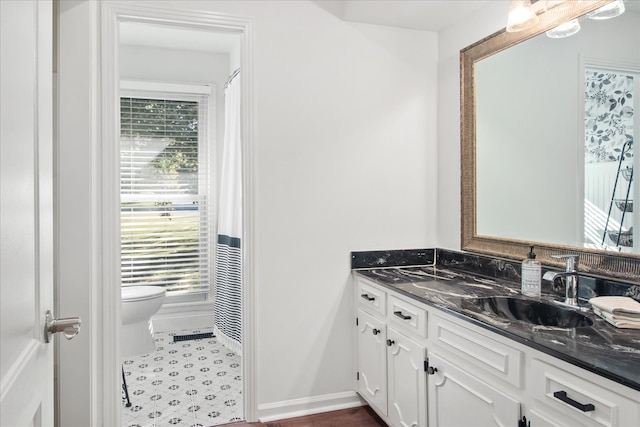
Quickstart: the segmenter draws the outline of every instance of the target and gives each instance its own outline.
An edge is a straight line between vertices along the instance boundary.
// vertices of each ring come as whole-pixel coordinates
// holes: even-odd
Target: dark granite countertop
[[[516,320],[508,320],[480,310],[470,302],[474,298],[494,296],[514,296],[526,298],[520,294],[520,289],[514,282],[498,278],[485,277],[453,268],[436,266],[403,266],[397,267],[354,269],[355,274],[435,308],[457,316],[496,333],[632,388],[640,392],[640,330],[620,329],[614,327],[589,311],[586,315],[593,320],[593,325],[571,329],[542,326]],[[539,300],[558,300],[557,294],[543,294]]]

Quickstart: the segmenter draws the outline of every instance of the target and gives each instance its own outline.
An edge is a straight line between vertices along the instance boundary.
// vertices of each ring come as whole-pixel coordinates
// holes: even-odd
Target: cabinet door
[[[375,406],[381,414],[387,415],[387,388],[386,365],[386,327],[384,323],[360,309],[358,311],[357,339],[358,353],[358,391],[361,396],[366,399],[371,406]]]
[[[438,370],[428,377],[429,405],[429,427],[491,427],[495,426],[506,427],[516,426],[520,416],[520,403],[509,396],[481,381],[469,373],[447,362],[437,354],[429,353],[429,365]]]
[[[427,421],[426,375],[424,367],[426,352],[425,347],[399,333],[391,328],[387,329],[387,357],[388,391],[388,416],[393,427],[426,427]]]
[[[565,423],[561,420],[554,420],[552,416],[545,415],[541,413],[534,409],[528,412],[527,418],[532,426],[539,427],[567,427]]]

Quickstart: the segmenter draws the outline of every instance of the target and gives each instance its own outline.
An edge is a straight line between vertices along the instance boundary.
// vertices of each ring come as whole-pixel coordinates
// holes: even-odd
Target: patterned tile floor
[[[241,367],[240,356],[225,347],[214,338],[173,342],[173,336],[211,332],[211,329],[192,331],[178,331],[166,333],[155,333],[156,352],[123,360],[132,407],[125,408],[123,392],[122,425],[129,427],[192,426],[209,426],[227,423],[244,419],[243,412]]]

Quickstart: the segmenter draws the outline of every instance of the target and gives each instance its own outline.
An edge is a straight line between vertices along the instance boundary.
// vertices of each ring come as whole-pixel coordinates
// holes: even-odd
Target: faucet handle
[[[562,259],[566,261],[566,270],[569,271],[577,269],[579,256],[578,254],[561,254],[559,255],[551,255],[552,258],[558,259]]]

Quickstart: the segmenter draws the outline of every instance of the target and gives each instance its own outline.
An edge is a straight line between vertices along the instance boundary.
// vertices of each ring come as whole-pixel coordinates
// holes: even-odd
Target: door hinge
[[[360,325],[359,324],[359,321],[357,317],[356,319],[356,326]]]
[[[521,420],[518,421],[518,427],[531,427],[530,421],[527,420],[525,416],[523,416]]]
[[[428,370],[428,359],[424,360],[424,371],[427,372]]]
[[[359,372],[357,372],[357,376],[356,374],[357,377],[358,382],[359,380]]]

